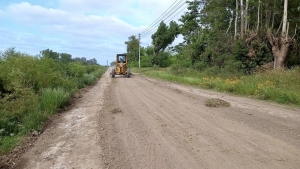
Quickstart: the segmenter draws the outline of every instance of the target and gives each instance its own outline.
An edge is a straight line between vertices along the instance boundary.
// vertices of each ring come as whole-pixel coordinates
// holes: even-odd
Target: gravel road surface
[[[136,74],[129,78],[119,76],[111,78],[108,70],[100,80],[92,87],[86,89],[73,104],[69,110],[54,118],[30,150],[21,156],[16,168],[36,169],[43,168],[64,169],[90,168],[97,169],[101,168],[128,169],[148,168],[167,169],[199,169],[204,168],[213,169],[254,168],[291,169],[300,167],[300,109],[294,108],[288,108],[283,106],[231,95],[153,79]],[[205,107],[205,101],[211,98],[219,98],[230,103],[230,107],[216,108]]]

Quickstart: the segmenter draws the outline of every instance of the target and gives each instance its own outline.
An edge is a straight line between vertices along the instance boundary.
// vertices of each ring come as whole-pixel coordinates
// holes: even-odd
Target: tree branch
[[[278,28],[276,32],[276,36],[279,32],[281,27],[282,27],[283,19],[283,17]]]
[[[295,29],[295,33],[292,38],[293,40],[296,35],[297,33],[297,26],[298,28],[297,23]]]

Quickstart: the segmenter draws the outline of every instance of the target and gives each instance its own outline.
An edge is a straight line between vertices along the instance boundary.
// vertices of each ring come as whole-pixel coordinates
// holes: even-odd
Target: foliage
[[[279,33],[282,26],[283,11],[284,1],[274,0],[269,0],[260,2],[251,0],[247,1],[243,0],[244,4],[243,9],[240,0],[196,1],[186,1],[188,10],[180,17],[178,25],[173,21],[168,25],[162,21],[158,28],[151,38],[153,46],[141,47],[141,56],[153,56],[152,60],[152,65],[160,65],[159,62],[165,58],[165,55],[154,56],[165,50],[168,45],[170,50],[175,57],[170,57],[170,61],[172,69],[179,72],[191,68],[211,74],[218,75],[222,71],[232,74],[251,74],[258,67],[273,61],[273,55],[270,41],[267,40],[267,33],[269,29],[276,37]],[[289,1],[288,14],[289,29],[288,33],[290,37],[294,37],[294,43],[290,46],[286,64],[290,68],[300,64],[299,54],[300,34],[299,21],[300,15],[299,4],[295,1]],[[130,48],[130,51],[135,51],[134,56],[138,56],[138,40],[132,35],[127,44],[127,49]],[[173,47],[169,46],[180,33],[183,37],[184,41]]]
[[[151,67],[152,66],[152,62],[151,62],[153,58],[153,55],[149,55],[151,56],[141,56],[141,63],[140,61],[141,67]]]
[[[187,1],[188,11],[182,15],[179,20],[180,24],[180,32],[184,38],[183,42],[173,48],[181,59],[176,61],[172,68],[181,69],[183,65],[187,68],[192,67],[185,62],[189,60],[194,68],[200,71],[204,71],[210,67],[218,67],[212,69],[214,70],[226,68],[226,71],[231,71],[235,73],[239,71],[246,73],[252,73],[255,67],[260,66],[272,61],[272,54],[271,47],[266,39],[266,29],[270,29],[277,30],[281,25],[281,21],[283,13],[283,1],[273,0],[263,1],[260,8],[265,15],[260,15],[259,26],[257,22],[258,7],[259,5],[257,1],[248,1],[248,6],[244,20],[247,20],[244,32],[245,36],[241,37],[239,41],[235,39],[234,19],[237,17],[237,23],[236,27],[238,31],[242,31],[240,27],[242,23],[240,5],[236,12],[236,1],[231,1],[221,0],[219,1]],[[294,2],[289,2],[288,19],[290,23],[290,30],[296,30],[295,38],[296,42],[292,46],[287,62],[289,66],[299,65],[299,34],[300,30],[295,27],[300,17],[299,4]],[[294,33],[294,31],[290,31],[289,34]],[[237,11],[238,16],[235,17]],[[239,32],[236,36],[240,36]]]
[[[56,61],[58,61],[64,64],[72,62],[81,62],[81,63],[86,65],[87,64],[97,64],[97,60],[95,58],[87,60],[85,57],[80,58],[78,57],[72,59],[72,55],[67,53],[60,53],[53,51],[49,49],[45,49],[45,50],[40,51],[40,57],[44,58],[48,58],[52,59]]]
[[[133,35],[129,37],[127,42],[126,40],[125,43],[127,46],[127,55],[130,62],[138,61],[139,57],[138,59],[139,53],[139,39],[135,38],[137,37]]]
[[[170,22],[170,26],[168,26],[162,21],[159,26],[156,32],[151,36],[152,40],[152,44],[154,45],[154,52],[156,56],[160,51],[164,51],[168,45],[172,43],[175,39],[179,33],[179,28],[178,24],[174,21],[172,21]]]
[[[167,67],[171,65],[172,64],[171,61],[170,56],[171,58],[170,53],[166,52],[162,52],[158,53],[159,54],[153,56],[152,61],[151,60],[152,65],[155,65],[161,67]]]
[[[67,63],[72,62],[72,55],[71,55],[67,53],[61,53],[60,56],[60,61],[63,63]]]
[[[194,35],[194,34],[199,28],[199,15],[201,7],[200,6],[201,2],[199,1],[189,1],[185,2],[188,4],[188,13],[187,11],[184,15],[183,14],[179,20],[182,24],[180,24],[180,32],[183,36],[185,43],[189,44],[192,43],[191,37],[192,39]]]
[[[24,134],[27,134],[33,130],[41,130],[41,125],[51,114],[55,113],[57,109],[62,108],[67,105],[72,95],[81,88],[94,83],[106,69],[106,68],[93,64],[84,64],[81,62],[58,61],[56,57],[48,57],[47,52],[54,52],[50,50],[41,53],[45,54],[47,57],[34,57],[27,54],[16,51],[14,48],[10,48],[0,54],[0,139],[0,154],[11,150],[21,139]]]
[[[70,98],[70,96],[68,92],[67,92],[62,88],[53,88],[55,89],[49,88],[47,88],[42,90],[42,93],[40,98],[41,110],[47,112],[51,114],[55,113],[58,108],[61,108],[69,102]]]
[[[46,58],[50,58],[54,60],[59,60],[59,53],[53,51],[49,49],[44,49],[46,50],[42,50],[40,53],[42,57]]]
[[[253,59],[247,55],[249,51],[245,42],[241,40],[238,40],[234,45],[233,53],[232,54],[235,61],[238,61],[235,63],[238,63],[240,67],[238,68],[241,70],[245,71],[245,73],[249,73],[256,65],[253,63]]]

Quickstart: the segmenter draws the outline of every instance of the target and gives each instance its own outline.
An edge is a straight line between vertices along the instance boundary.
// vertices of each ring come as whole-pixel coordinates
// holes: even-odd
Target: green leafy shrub
[[[84,65],[79,62],[62,63],[48,57],[35,57],[24,53],[18,52],[13,48],[10,48],[4,52],[0,52],[0,154],[7,152],[13,148],[18,142],[22,140],[22,136],[34,130],[41,130],[42,122],[46,121],[51,115],[68,104],[72,95],[76,93],[79,89],[95,82],[106,70],[106,68],[98,65]]]
[[[85,72],[85,68],[82,64],[81,62],[72,62],[68,64],[68,75],[71,77],[81,77],[83,76]]]
[[[141,67],[152,67],[152,63],[151,62],[153,58],[153,56],[142,56],[141,59],[141,63],[140,61]]]
[[[138,61],[129,61],[129,67],[131,68],[135,67],[139,67],[139,65]]]
[[[84,74],[83,79],[84,84],[86,85],[90,85],[94,83],[96,81],[97,77],[95,75],[91,74]]]
[[[152,65],[157,65],[157,66],[165,68],[166,67],[170,66],[172,63],[170,58],[170,54],[167,52],[161,52],[157,54],[158,55],[153,56],[151,63],[152,61]]]
[[[40,100],[41,109],[44,111],[51,113],[55,113],[58,108],[62,108],[62,106],[66,105],[70,100],[70,95],[62,88],[53,88],[55,89],[49,88],[45,88],[47,89],[43,89],[42,94]]]
[[[232,56],[233,54],[233,57],[237,63],[238,64],[234,64],[240,67],[239,68],[239,69],[246,73],[251,73],[252,69],[256,66],[253,61],[252,58],[248,57],[247,55],[249,51],[249,50],[246,44],[243,40],[238,40],[234,45],[233,51]]]
[[[202,61],[197,61],[193,64],[193,68],[198,71],[203,71],[204,70],[209,66],[206,62]]]

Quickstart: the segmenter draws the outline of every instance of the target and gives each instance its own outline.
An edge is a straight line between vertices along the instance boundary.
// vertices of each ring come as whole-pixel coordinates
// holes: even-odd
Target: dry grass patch
[[[115,108],[111,110],[112,115],[113,114],[117,114],[122,113],[122,110],[119,108]]]
[[[228,107],[230,106],[230,103],[221,99],[217,98],[211,98],[213,99],[209,99],[205,101],[205,105],[208,107],[213,107],[217,108]]]

